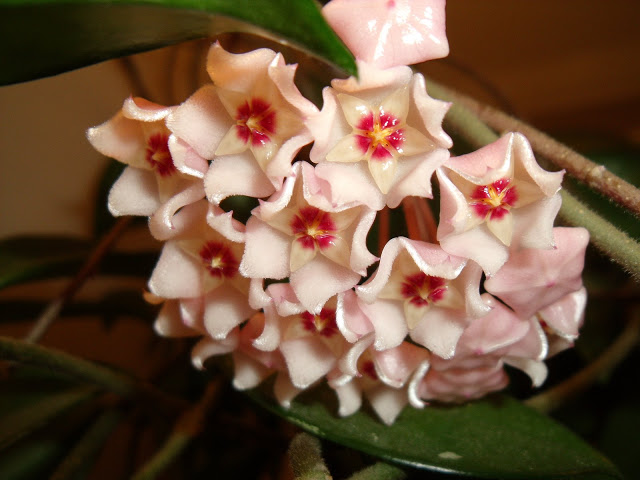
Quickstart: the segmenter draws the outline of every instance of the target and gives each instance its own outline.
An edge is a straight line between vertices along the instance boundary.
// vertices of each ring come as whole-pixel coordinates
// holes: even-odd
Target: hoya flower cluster
[[[110,192],[109,207],[115,215],[148,215],[151,233],[165,244],[149,283],[150,299],[163,304],[155,324],[159,334],[172,337],[200,337],[191,355],[198,368],[212,355],[232,354],[235,368],[234,386],[248,390],[275,373],[275,395],[285,407],[302,390],[325,381],[338,394],[341,416],[358,411],[364,395],[383,421],[390,424],[407,403],[419,408],[429,401],[457,402],[478,397],[507,385],[504,364],[524,370],[538,387],[546,378],[544,359],[571,345],[578,333],[587,296],[580,279],[588,236],[584,229],[552,227],[560,205],[561,172],[550,173],[538,166],[526,138],[512,133],[473,153],[450,158],[451,140],[441,127],[449,105],[427,95],[424,78],[406,65],[447,54],[443,1],[367,2],[371,36],[350,37],[363,17],[352,13],[360,1],[334,0],[325,7],[326,16],[358,58],[358,78],[336,79],[324,91],[321,111],[301,95],[293,82],[296,66],[286,64],[282,55],[266,49],[239,54],[228,53],[217,43],[211,47],[206,66],[212,81],[179,106],[164,107],[139,98],[128,98],[118,115],[87,133],[95,149],[128,165]],[[377,257],[366,247],[374,222],[378,236],[390,238],[380,217],[408,202],[429,202],[435,176],[439,185],[440,207],[437,236],[391,237]],[[233,195],[259,199],[247,222],[242,224],[220,206]],[[406,209],[407,222],[420,221],[416,210]]]

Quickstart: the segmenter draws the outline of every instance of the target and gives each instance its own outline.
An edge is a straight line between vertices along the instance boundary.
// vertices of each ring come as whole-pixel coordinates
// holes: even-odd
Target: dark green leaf
[[[0,84],[20,82],[58,73],[104,60],[223,32],[236,31],[265,34],[277,40],[292,44],[317,56],[353,74],[356,70],[353,57],[324,20],[314,0],[50,0],[3,0],[0,10],[0,56],[3,60],[3,67],[0,71]]]
[[[75,274],[82,265],[91,250],[92,246],[90,242],[68,237],[39,236],[33,237],[22,236],[7,239],[0,241],[0,289],[30,281]],[[106,273],[148,276],[153,266],[158,254],[130,254],[119,253],[107,255],[102,263],[102,271]]]
[[[35,432],[15,443],[3,451],[0,457],[0,479],[5,480],[29,480],[47,478],[50,473],[70,449],[82,429],[86,428],[87,423],[95,414],[95,404],[86,401],[83,405],[70,409]],[[43,384],[48,384],[47,391],[51,388],[51,380],[41,373],[37,375],[30,375],[31,380],[44,379]],[[38,384],[31,381],[31,388],[44,393],[44,389]],[[17,399],[16,395],[10,394],[10,398]]]
[[[73,406],[93,396],[95,388],[78,387],[54,393],[40,393],[36,400],[28,402],[17,408],[9,409],[3,409],[0,419],[0,449],[4,449],[19,439],[44,425],[52,419],[60,415]],[[12,391],[2,393],[6,400],[6,396],[11,396]]]
[[[609,461],[572,433],[549,418],[506,396],[496,396],[462,406],[450,407],[429,406],[422,410],[406,408],[391,428],[362,411],[341,420],[322,401],[295,401],[289,410],[274,405],[273,401],[254,393],[252,397],[267,408],[313,434],[398,464],[435,471],[456,473],[484,478],[527,479],[573,479],[620,478],[618,471]]]

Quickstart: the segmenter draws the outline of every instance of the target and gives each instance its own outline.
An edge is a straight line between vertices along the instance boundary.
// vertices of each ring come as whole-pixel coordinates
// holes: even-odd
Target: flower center
[[[515,186],[510,186],[511,179],[504,178],[487,185],[476,186],[471,195],[471,200],[469,203],[476,215],[485,219],[498,220],[504,217],[514,205],[518,199],[518,195]]]
[[[206,269],[211,276],[219,278],[230,278],[237,274],[239,263],[232,252],[229,247],[220,242],[213,241],[209,241],[202,246],[199,253],[201,259]]]
[[[399,118],[387,113],[375,114],[371,111],[367,116],[362,119],[356,128],[355,136],[359,147],[364,155],[376,160],[384,160],[397,155],[405,140],[403,131],[400,127],[401,122]]]
[[[245,144],[251,141],[252,146],[257,147],[263,146],[271,141],[271,136],[275,134],[276,128],[276,113],[271,104],[259,98],[255,97],[246,101],[237,109],[236,120],[236,131],[239,139]]]
[[[416,307],[425,307],[438,302],[443,299],[448,289],[446,280],[440,277],[429,276],[422,272],[411,275],[407,275],[401,285],[401,292],[403,297]]]
[[[292,232],[296,237],[296,240],[301,243],[303,247],[311,249],[319,248],[322,250],[331,246],[336,237],[337,228],[330,214],[312,206],[308,206],[300,209],[291,221],[290,225]]]
[[[325,337],[330,338],[338,332],[338,328],[336,322],[336,317],[334,309],[323,308],[319,314],[315,315],[309,312],[305,312],[300,315],[302,322],[303,328],[308,331],[319,334]]]
[[[164,133],[157,133],[150,136],[147,141],[147,145],[145,153],[145,159],[158,174],[162,177],[166,177],[171,175],[177,171],[172,159],[172,158],[168,145],[168,134]]]

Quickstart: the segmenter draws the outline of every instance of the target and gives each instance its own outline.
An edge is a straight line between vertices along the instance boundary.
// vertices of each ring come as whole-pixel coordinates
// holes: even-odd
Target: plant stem
[[[378,214],[378,256],[380,256],[385,246],[389,240],[390,224],[390,215],[389,208],[385,206]]]
[[[518,131],[525,135],[536,152],[547,158],[557,166],[564,169],[571,175],[593,189],[598,191],[623,207],[640,216],[640,190],[631,184],[610,172],[603,166],[591,161],[570,148],[531,126],[499,110],[453,90],[430,82],[429,89],[437,96],[463,105],[494,129],[501,132]]]
[[[206,417],[214,404],[215,404],[219,397],[222,381],[218,379],[210,383],[198,403],[188,410],[183,413],[176,423],[174,430],[162,447],[154,455],[134,476],[132,480],[151,480],[155,478],[176,460],[182,453],[194,438],[198,436],[203,430],[205,426]]]
[[[103,236],[82,267],[76,275],[66,287],[59,297],[55,299],[47,306],[25,338],[25,341],[29,343],[37,343],[47,331],[50,326],[60,313],[63,307],[72,299],[88,278],[95,270],[100,262],[109,251],[116,240],[131,221],[132,217],[123,217],[116,222],[106,235]]]
[[[188,404],[183,399],[169,395],[150,384],[143,382],[88,361],[57,350],[27,343],[23,341],[5,337],[0,337],[0,359],[33,365],[60,372],[72,377],[83,380],[117,394],[123,396],[141,395],[171,410],[182,409]]]
[[[332,478],[322,457],[321,446],[320,441],[315,437],[306,433],[299,433],[292,441],[289,448],[289,456],[294,475],[297,480],[329,480]]]
[[[565,381],[548,390],[525,401],[526,405],[540,411],[547,413],[556,409],[573,397],[579,394],[616,367],[638,343],[640,331],[640,316],[635,312],[634,316],[628,323],[618,338],[594,361],[586,367]]]
[[[400,480],[406,478],[406,475],[405,471],[399,468],[382,462],[379,462],[358,472],[348,478],[348,480]]]
[[[599,215],[595,213],[565,190],[561,190],[562,204],[559,215],[565,223],[574,226],[584,226],[590,233],[590,240],[594,245],[622,267],[638,281],[640,277],[640,244]]]

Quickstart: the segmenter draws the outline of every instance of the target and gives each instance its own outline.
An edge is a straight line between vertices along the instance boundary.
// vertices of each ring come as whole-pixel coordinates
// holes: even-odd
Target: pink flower
[[[481,270],[477,265],[449,254],[436,245],[399,237],[389,241],[383,251],[378,269],[368,281],[355,289],[359,298],[363,300],[360,306],[376,333],[376,349],[390,348],[399,344],[408,332],[412,340],[444,358],[451,357],[455,352],[457,341],[472,318],[486,314],[489,309],[480,298],[479,289]]]
[[[445,0],[332,0],[323,9],[323,14],[328,22],[358,59],[371,63],[382,69],[395,66],[419,63],[427,60],[444,57],[450,53],[445,31]]]
[[[329,374],[329,384],[336,392],[340,403],[339,414],[345,416],[352,414],[361,407],[363,393],[379,417],[388,425],[393,423],[403,408],[410,402],[419,409],[423,403],[418,399],[416,389],[428,368],[428,351],[406,342],[392,349],[378,351],[372,348],[373,335],[368,335],[354,345],[340,361],[339,370]]]
[[[364,203],[377,211],[385,205],[396,207],[406,195],[430,197],[432,193],[430,179],[435,169],[447,159],[451,140],[442,129],[441,122],[450,104],[430,98],[426,93],[424,79],[420,74],[414,75],[407,66],[381,71],[367,64],[359,63],[359,79],[334,80],[331,87],[323,91],[324,105],[322,111],[308,120],[307,124],[315,139],[310,158],[317,164],[317,175],[330,183],[332,201],[337,204]]]
[[[155,295],[168,299],[179,299],[181,314],[186,323],[192,326],[202,323],[209,335],[215,339],[225,338],[232,329],[247,319],[254,311],[248,303],[249,280],[240,275],[239,267],[243,252],[243,244],[232,240],[219,231],[213,229],[205,221],[207,210],[215,209],[204,200],[182,209],[175,217],[179,232],[176,237],[166,243],[149,282],[150,291]],[[222,218],[226,218],[228,231],[235,231],[237,236],[239,227],[230,216],[217,215],[216,219],[219,223]]]
[[[584,316],[587,299],[587,293],[584,287],[580,289],[561,298],[561,299],[537,312],[537,317],[542,327],[547,334],[549,342],[549,351],[548,356],[550,357],[568,348],[572,347],[574,342],[578,336],[578,332],[584,320]]]
[[[445,402],[462,402],[481,397],[488,393],[502,389],[507,385],[508,379],[503,368],[505,363],[522,370],[530,376],[534,386],[540,386],[546,377],[547,369],[542,360],[546,357],[548,350],[547,340],[539,324],[534,320],[524,320],[518,317],[509,309],[485,294],[483,298],[493,309],[483,317],[474,319],[459,339],[457,351],[453,357],[444,359],[432,354],[430,361],[430,367],[418,390],[421,399]]]
[[[553,228],[554,248],[549,250],[535,249],[523,249],[511,253],[508,260],[497,273],[485,281],[486,290],[499,298],[509,306],[522,318],[528,318],[568,294],[579,290],[582,286],[582,274],[584,263],[585,252],[589,239],[588,231],[583,228]]]
[[[510,245],[516,248],[537,248],[548,249],[553,247],[553,222],[562,202],[558,193],[564,172],[545,172],[536,162],[528,141],[520,134],[511,133],[475,152],[451,159],[437,172],[441,191],[441,209],[438,239],[443,249],[453,254],[472,259],[481,265],[487,275],[493,275],[507,260]]]
[[[253,215],[247,223],[246,250],[240,268],[243,275],[256,279],[283,279],[290,276],[290,283],[297,297],[307,310],[318,313],[327,299],[354,286],[366,272],[366,268],[377,259],[366,249],[366,237],[375,216],[374,212],[362,206],[347,208],[333,207],[324,194],[326,183],[316,177],[313,167],[306,163],[296,163],[294,167],[294,175],[286,180],[281,190],[253,211]]]
[[[165,239],[173,234],[172,217],[177,210],[204,197],[202,178],[208,167],[207,163],[166,128],[165,120],[175,107],[164,107],[140,98],[128,98],[124,103],[122,110],[108,121],[87,131],[87,138],[98,151],[128,165],[110,191],[108,205],[112,215],[138,215],[151,216],[150,225],[152,233],[159,239]]]
[[[304,124],[306,117],[317,112],[315,106],[301,95],[293,81],[296,66],[285,64],[283,56],[267,49],[261,49],[243,54],[230,54],[217,43],[210,50],[207,67],[214,84],[203,87],[170,115],[167,122],[170,129],[191,146],[203,157],[214,160],[205,179],[207,196],[214,204],[231,195],[243,195],[266,198],[279,188],[283,178],[291,174],[291,163],[298,150],[312,140]]]
[[[292,383],[296,388],[305,389],[321,379],[335,367],[347,344],[341,335],[336,324],[336,303],[335,298],[326,303],[320,311],[315,313],[309,311],[298,302],[290,285],[286,284],[272,284],[266,289],[271,301],[265,308],[265,325],[262,333],[254,342],[254,347],[267,351],[279,350],[282,354]]]

